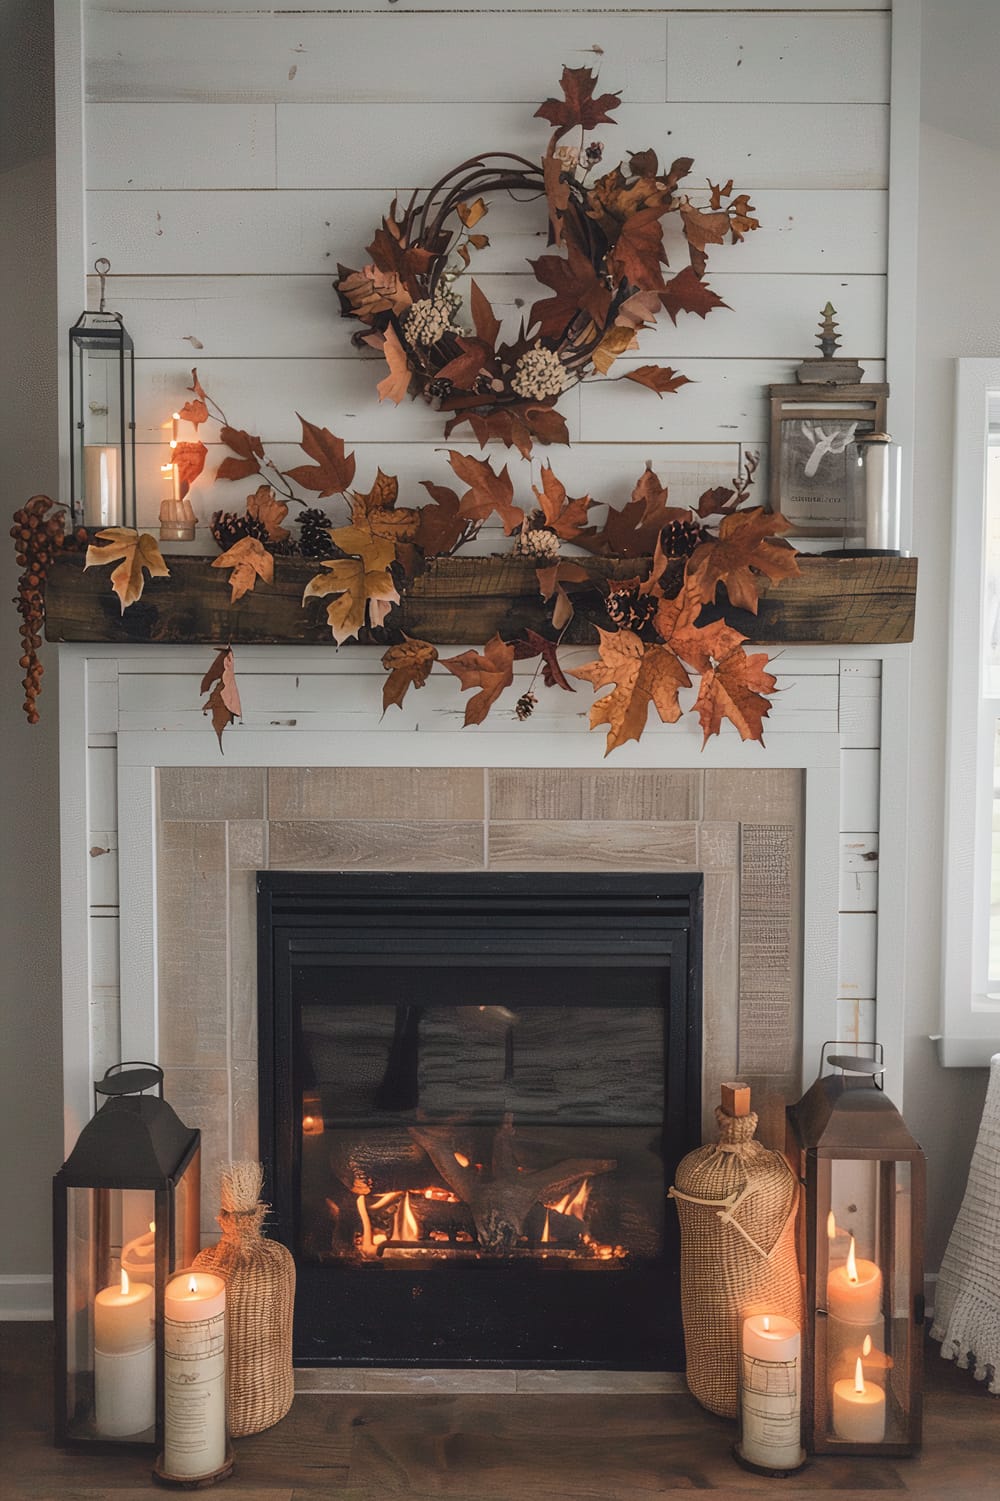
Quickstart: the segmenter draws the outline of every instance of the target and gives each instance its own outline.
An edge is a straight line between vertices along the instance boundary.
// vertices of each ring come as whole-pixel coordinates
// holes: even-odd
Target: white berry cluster
[[[539,400],[558,395],[564,390],[566,372],[557,354],[545,347],[537,347],[526,352],[518,359],[511,385],[514,391],[522,397]]]
[[[553,562],[559,557],[560,539],[554,532],[541,528],[531,528],[526,521],[514,541],[513,552],[515,556],[540,562]]]
[[[454,313],[460,305],[461,300],[458,295],[450,291],[437,292],[433,298],[419,300],[411,305],[404,320],[404,331],[410,343],[416,345],[431,346],[437,343],[446,331],[454,327]]]

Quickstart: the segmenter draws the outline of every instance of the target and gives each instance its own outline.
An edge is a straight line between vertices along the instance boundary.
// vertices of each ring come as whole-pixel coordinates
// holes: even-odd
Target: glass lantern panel
[[[912,1243],[913,1190],[911,1165],[906,1161],[883,1163],[883,1198],[887,1215],[886,1236],[891,1241],[892,1255],[887,1301],[888,1353],[891,1359],[886,1372],[887,1441],[906,1442],[909,1435],[913,1402],[911,1375],[913,1368],[912,1340],[919,1335],[912,1318],[912,1272],[910,1250]]]
[[[200,1176],[201,1151],[200,1144],[194,1152],[183,1175],[176,1184],[174,1192],[174,1254],[170,1264],[170,1270],[192,1265],[201,1247],[200,1204],[201,1195]]]
[[[779,496],[771,499],[794,526],[797,535],[839,539],[843,547],[865,546],[865,480],[856,435],[873,430],[872,421],[837,412],[834,406],[829,417],[817,417],[809,413],[783,419],[780,424]]]

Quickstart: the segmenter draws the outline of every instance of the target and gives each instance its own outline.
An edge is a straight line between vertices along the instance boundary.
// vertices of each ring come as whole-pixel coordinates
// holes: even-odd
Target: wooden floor
[[[924,1452],[918,1458],[902,1460],[815,1459],[799,1476],[783,1481],[766,1480],[738,1469],[729,1456],[735,1426],[706,1414],[687,1395],[299,1395],[286,1419],[271,1431],[236,1442],[237,1472],[218,1489],[221,1501],[443,1501],[648,1501],[657,1494],[699,1490],[733,1501],[770,1493],[780,1500],[882,1497],[892,1493],[951,1501],[1000,1501],[1000,1403],[969,1376],[948,1364],[929,1348]],[[50,1442],[51,1325],[0,1323],[0,1496],[5,1501],[145,1501],[152,1495],[148,1459],[134,1456],[94,1457],[58,1453]]]

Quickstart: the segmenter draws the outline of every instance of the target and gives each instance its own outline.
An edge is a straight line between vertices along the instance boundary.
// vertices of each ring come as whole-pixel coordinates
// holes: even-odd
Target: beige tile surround
[[[183,1120],[203,1128],[203,1236],[215,1238],[214,1206],[219,1169],[230,1159],[257,1155],[255,872],[263,869],[356,870],[703,871],[704,887],[703,1085],[705,1133],[711,1138],[719,1081],[739,1075],[752,1082],[764,1140],[781,1142],[783,1104],[798,1084],[798,1040],[785,1036],[783,1059],[756,1043],[747,1025],[784,1007],[798,1028],[800,1017],[802,775],[796,771],[430,769],[166,768],[159,771],[158,940],[160,971],[160,1059],[165,1069],[168,1095]]]

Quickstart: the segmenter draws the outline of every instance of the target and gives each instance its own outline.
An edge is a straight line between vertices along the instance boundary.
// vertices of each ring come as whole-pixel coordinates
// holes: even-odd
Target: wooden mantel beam
[[[67,555],[55,560],[46,587],[46,638],[54,642],[154,643],[331,644],[323,599],[301,604],[305,584],[318,570],[315,560],[277,558],[273,586],[260,585],[234,605],[229,604],[228,576],[210,567],[210,559],[168,554],[169,579],[148,579],[141,599],[122,614],[105,567],[83,571],[81,555]],[[762,577],[759,614],[727,608],[725,617],[753,642],[772,644],[866,644],[910,642],[913,636],[917,566],[915,558],[877,556],[843,557],[828,555],[799,557],[801,575],[772,586]],[[509,640],[528,627],[551,635],[547,609],[540,597],[532,563],[508,556],[436,558],[410,586],[377,638],[381,644],[398,638],[400,632],[441,645],[483,643],[497,632]],[[577,612],[564,640],[571,644],[596,643],[595,625],[609,627],[599,587],[573,591]],[[596,580],[645,576],[649,560],[586,559]]]

